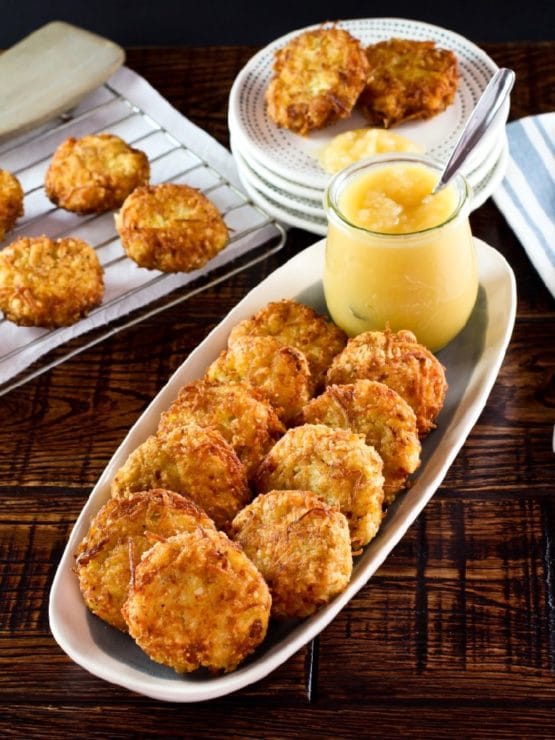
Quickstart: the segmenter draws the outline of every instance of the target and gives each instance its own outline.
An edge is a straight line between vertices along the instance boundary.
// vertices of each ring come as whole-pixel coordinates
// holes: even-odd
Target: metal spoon
[[[461,166],[485,133],[495,117],[513,86],[515,78],[515,74],[513,70],[506,68],[500,68],[493,75],[468,119],[456,143],[437,183],[432,192],[435,193],[444,187]]]

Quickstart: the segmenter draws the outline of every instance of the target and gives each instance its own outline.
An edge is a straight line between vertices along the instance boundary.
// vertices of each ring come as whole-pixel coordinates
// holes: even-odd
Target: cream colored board
[[[125,51],[116,44],[95,34],[61,21],[54,21],[40,28],[0,55],[0,138],[36,126],[76,105],[83,97],[107,80],[123,63],[125,58]]]

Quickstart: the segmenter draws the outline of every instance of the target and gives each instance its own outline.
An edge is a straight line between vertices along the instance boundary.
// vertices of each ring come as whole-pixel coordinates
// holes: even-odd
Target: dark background
[[[520,40],[552,40],[555,36],[555,2],[539,0],[437,0],[366,2],[343,0],[330,1],[244,0],[139,0],[132,2],[114,0],[0,0],[0,48],[7,48],[38,27],[51,20],[65,20],[101,34],[125,46],[240,44],[263,45],[283,34],[308,25],[328,20],[381,16],[411,18],[436,24],[457,32],[476,42],[496,42]]]

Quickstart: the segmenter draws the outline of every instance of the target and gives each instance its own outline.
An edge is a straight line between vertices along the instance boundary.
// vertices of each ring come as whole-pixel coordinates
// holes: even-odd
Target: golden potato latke
[[[250,501],[251,496],[244,467],[231,446],[217,430],[190,423],[167,432],[163,435],[152,435],[131,453],[124,464],[117,472],[112,482],[112,495],[117,498],[127,497],[134,492],[151,488],[162,487],[188,496],[207,513],[219,528],[224,527],[242,507]]]
[[[328,386],[325,392],[308,403],[303,409],[302,418],[306,424],[323,424],[335,428],[349,429],[358,434],[363,434],[367,444],[375,448],[383,461],[384,491],[384,504],[387,506],[392,503],[397,493],[406,485],[407,477],[416,470],[420,463],[421,444],[419,439],[415,413],[409,405],[397,392],[380,382],[369,380],[359,380],[351,384]]]
[[[366,83],[368,71],[368,61],[360,42],[344,30],[336,27],[321,28],[301,33],[276,52],[273,65],[273,75],[265,94],[268,116],[279,126],[303,135],[314,129],[319,129],[349,116]]]
[[[263,640],[267,631],[271,602],[269,590],[261,575],[240,547],[221,533],[198,527],[194,532],[182,533],[155,544],[145,554],[136,567],[128,598],[123,609],[130,633],[137,643],[154,661],[172,667],[176,672],[187,673],[203,667],[215,673],[228,672],[237,667]]]
[[[126,631],[127,625],[121,613],[121,609],[127,597],[132,569],[140,560],[143,553],[151,547],[158,537],[166,538],[183,531],[191,531],[199,527],[214,528],[212,520],[189,499],[174,492],[161,489],[133,493],[128,499],[110,499],[99,511],[93,519],[86,535],[76,551],[76,570],[82,595],[89,609],[99,617],[118,629]]]
[[[307,358],[316,387],[323,385],[325,373],[335,355],[343,349],[347,341],[347,336],[340,328],[310,307],[293,300],[286,299],[269,303],[252,316],[238,323],[231,331],[228,344],[232,345],[237,338],[245,336],[271,336],[278,340],[282,345],[291,346],[303,352]]]
[[[459,82],[459,73],[457,57],[452,51],[437,47],[434,42],[392,38],[366,47],[366,54],[369,65],[367,82],[358,99],[358,106],[371,124],[387,128],[409,120],[430,118],[443,111],[453,102]]]
[[[56,205],[66,210],[82,214],[101,213],[119,207],[125,199],[136,187],[148,183],[150,175],[149,161],[145,153],[130,146],[118,136],[106,133],[88,135],[78,139],[71,137],[64,141],[57,149],[48,168],[45,179],[45,188],[48,198]]]
[[[421,436],[427,434],[435,425],[435,420],[443,405],[447,389],[444,368],[436,357],[425,347],[417,342],[415,335],[411,331],[401,330],[395,333],[387,329],[383,331],[368,331],[351,338],[342,352],[335,357],[327,373],[326,384],[347,384],[359,379],[368,379],[382,382],[395,390],[412,408],[416,415],[418,431]]]
[[[256,490],[260,492],[275,490],[310,490],[330,505],[335,506],[346,516],[349,525],[352,549],[356,552],[376,535],[382,520],[383,485],[382,460],[374,448],[366,444],[363,436],[344,429],[334,429],[321,424],[305,424],[290,430],[277,442],[261,464],[256,481]]]
[[[44,236],[19,238],[0,252],[0,307],[7,319],[21,326],[59,327],[73,324],[101,303],[104,290],[103,270],[94,249],[84,241],[73,237],[68,237],[54,240]]]
[[[23,215],[24,209],[23,205],[24,195],[23,190],[19,181],[16,176],[9,172],[0,168],[0,243],[4,240],[6,233],[12,229],[19,217]]]
[[[265,455],[281,435],[285,432],[285,428],[265,395],[257,389],[247,383],[239,382],[222,383],[204,378],[188,384],[181,388],[177,398],[161,416],[157,434],[164,434],[177,426],[193,422],[203,426],[211,426],[218,430],[231,445],[244,465],[249,479],[252,480],[259,465]]]
[[[217,254],[227,245],[229,238],[228,229],[217,207],[200,191],[183,184],[165,183],[137,188],[126,200],[115,218],[116,227],[126,254],[141,267],[168,272],[187,272],[200,268]]]
[[[272,336],[245,336],[236,338],[233,342],[209,367],[206,374],[209,379],[222,382],[245,381],[264,392],[275,409],[280,419],[287,425],[299,414],[304,404],[312,397],[313,381],[308,362],[303,352],[290,346],[285,346]]]
[[[230,530],[232,538],[240,544],[262,574],[268,585],[272,596],[272,616],[276,618],[307,617],[344,590],[348,583],[352,572],[352,557],[348,522],[338,509],[330,506],[310,491],[284,490],[260,494],[234,518]]]

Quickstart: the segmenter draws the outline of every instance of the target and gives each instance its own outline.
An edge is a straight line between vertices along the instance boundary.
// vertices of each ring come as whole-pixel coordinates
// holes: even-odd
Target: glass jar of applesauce
[[[460,332],[471,314],[478,293],[478,278],[475,249],[468,218],[470,190],[464,176],[456,175],[439,193],[431,194],[442,167],[424,156],[403,153],[376,157],[353,164],[334,176],[325,192],[324,202],[328,223],[324,276],[325,299],[332,319],[351,336],[369,330],[383,330],[387,324],[392,331],[411,329],[421,343],[434,352],[444,346]]]

